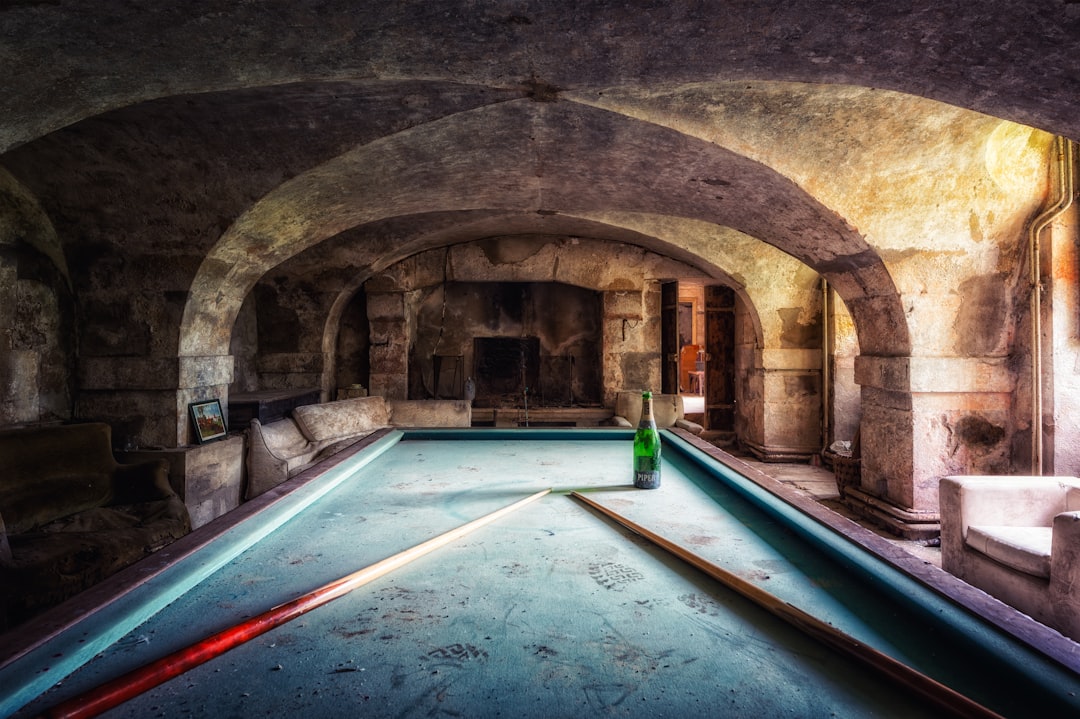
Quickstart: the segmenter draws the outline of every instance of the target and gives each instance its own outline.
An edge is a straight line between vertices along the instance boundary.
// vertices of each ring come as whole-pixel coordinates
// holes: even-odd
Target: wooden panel
[[[661,284],[661,356],[662,364],[661,391],[666,394],[676,394],[679,390],[678,364],[679,340],[679,291],[677,282],[666,282]]]
[[[735,398],[734,388],[735,346],[735,293],[731,288],[723,286],[707,286],[705,290],[706,350],[705,393],[705,427],[712,430],[729,431],[734,430]]]

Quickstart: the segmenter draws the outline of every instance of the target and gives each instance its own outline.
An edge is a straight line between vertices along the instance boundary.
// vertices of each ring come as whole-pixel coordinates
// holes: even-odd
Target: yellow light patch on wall
[[[1030,193],[1033,187],[1043,187],[1047,180],[1047,156],[1054,136],[1030,127],[1002,120],[988,137],[985,150],[985,161],[988,174],[1001,190],[1008,193]]]

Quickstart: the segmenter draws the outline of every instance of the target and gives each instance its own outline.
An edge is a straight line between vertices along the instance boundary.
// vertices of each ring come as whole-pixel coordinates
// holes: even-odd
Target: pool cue
[[[784,601],[712,562],[649,530],[575,491],[569,494],[573,497],[662,548],[807,634],[846,655],[859,661],[956,716],[968,718],[1003,719],[1000,715],[907,665],[861,642],[838,629]]]
[[[551,489],[546,489],[332,582],[150,663],[61,703],[39,716],[54,719],[61,717],[68,719],[96,716],[270,630],[352,591],[414,560],[512,512],[550,493]]]

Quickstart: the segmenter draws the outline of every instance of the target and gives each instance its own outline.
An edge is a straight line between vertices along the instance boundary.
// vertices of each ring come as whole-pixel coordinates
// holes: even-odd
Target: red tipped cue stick
[[[217,656],[268,631],[331,601],[471,532],[504,516],[550,493],[551,489],[546,489],[332,582],[146,665],[82,694],[61,703],[44,713],[41,717],[71,719],[96,716]]]
[[[912,690],[958,718],[1003,719],[1000,715],[907,665],[859,641],[834,627],[786,602],[685,548],[639,525],[606,507],[576,492],[571,491],[570,495],[655,544],[778,617],[829,646],[870,667],[908,689]]]

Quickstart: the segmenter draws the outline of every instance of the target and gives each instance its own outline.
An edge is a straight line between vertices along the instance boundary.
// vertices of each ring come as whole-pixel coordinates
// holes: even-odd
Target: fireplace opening
[[[519,406],[525,402],[527,396],[536,396],[539,390],[540,362],[540,341],[538,337],[478,337],[473,340],[476,392],[475,407],[510,407]]]
[[[601,408],[603,392],[602,331],[602,294],[593,290],[559,283],[449,282],[432,288],[417,308],[416,337],[409,350],[408,396],[415,399],[436,398],[446,399],[471,397],[475,408]]]

